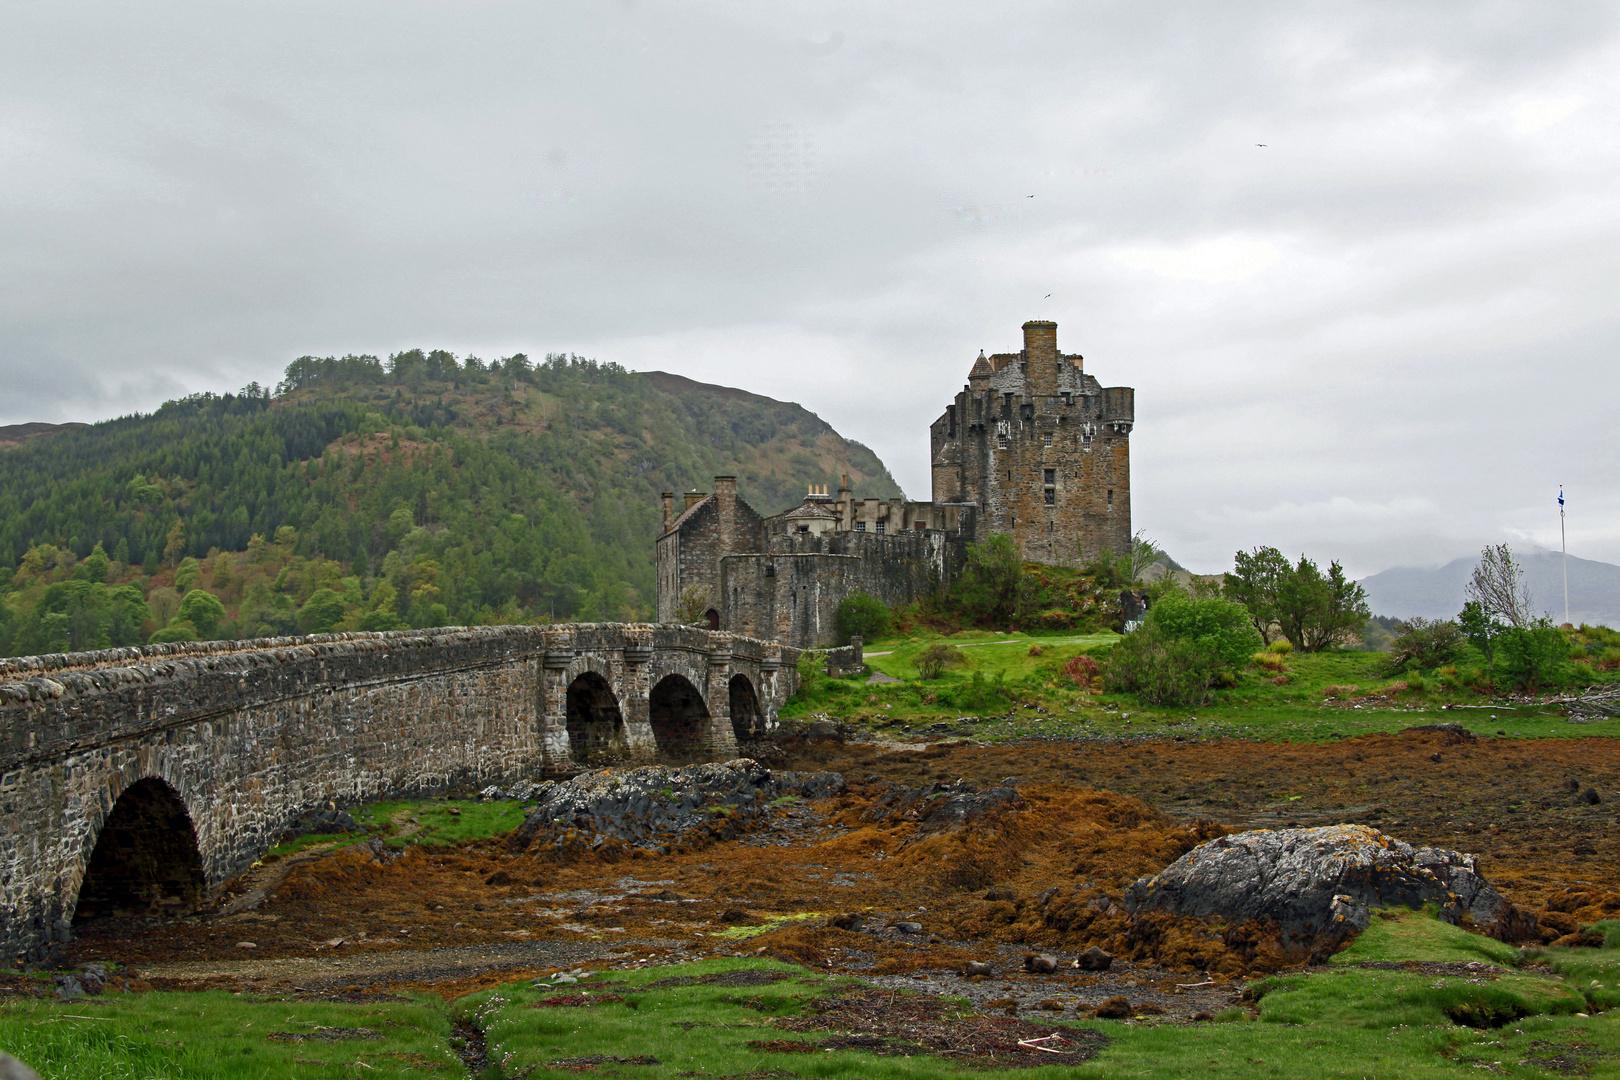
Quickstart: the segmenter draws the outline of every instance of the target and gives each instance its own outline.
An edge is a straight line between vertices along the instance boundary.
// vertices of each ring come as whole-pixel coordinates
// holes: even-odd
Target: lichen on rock
[[[1367,926],[1375,908],[1436,906],[1440,919],[1509,941],[1533,936],[1536,919],[1508,903],[1480,874],[1475,856],[1439,848],[1417,848],[1365,825],[1338,825],[1314,828],[1254,831],[1215,838],[1186,853],[1159,874],[1138,880],[1125,894],[1123,905],[1137,917],[1154,912],[1223,922],[1230,926],[1252,921],[1276,925],[1283,950],[1320,958]]]

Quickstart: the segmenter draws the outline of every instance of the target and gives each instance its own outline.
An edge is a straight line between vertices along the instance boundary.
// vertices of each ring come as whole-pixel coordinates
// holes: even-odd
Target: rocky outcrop
[[[523,850],[537,847],[564,848],[577,845],[596,851],[611,844],[654,850],[676,843],[725,838],[739,833],[768,813],[773,802],[786,795],[822,799],[845,791],[844,777],[836,773],[774,772],[748,758],[679,768],[651,766],[629,770],[599,770],[540,785],[534,796],[539,803],[512,837],[514,846]]]
[[[1474,856],[1444,849],[1417,848],[1364,825],[1340,825],[1316,828],[1249,832],[1215,838],[1193,849],[1157,875],[1137,881],[1126,893],[1123,905],[1137,917],[1154,912],[1212,920],[1235,926],[1250,921],[1275,924],[1284,950],[1321,956],[1368,925],[1374,908],[1437,906],[1441,919],[1510,941],[1533,936],[1536,919],[1516,909],[1480,876]]]

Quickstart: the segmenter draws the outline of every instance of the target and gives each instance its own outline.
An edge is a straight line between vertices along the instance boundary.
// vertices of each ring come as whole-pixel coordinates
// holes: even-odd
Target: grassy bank
[[[1353,650],[1287,655],[1240,671],[1234,684],[1217,690],[1209,704],[1190,709],[1143,705],[1134,695],[1101,693],[1086,661],[1075,671],[1076,656],[1100,661],[1118,636],[967,632],[952,635],[920,634],[872,642],[866,654],[869,670],[896,681],[871,682],[867,675],[813,679],[781,710],[784,717],[828,715],[892,736],[959,736],[992,741],[1040,736],[1055,737],[1170,735],[1316,741],[1436,723],[1460,723],[1479,733],[1517,738],[1578,737],[1620,734],[1620,719],[1572,724],[1560,708],[1525,700],[1491,699],[1434,678],[1386,675],[1386,655]],[[952,662],[935,678],[924,678],[918,659],[940,644],[950,648]]]

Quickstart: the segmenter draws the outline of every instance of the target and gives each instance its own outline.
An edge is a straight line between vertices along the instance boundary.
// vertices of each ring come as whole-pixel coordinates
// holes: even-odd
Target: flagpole
[[[1564,496],[1561,486],[1559,496],[1562,558],[1563,582],[1565,606],[1565,624],[1570,624],[1567,566],[1567,541],[1565,529],[1565,515]]]

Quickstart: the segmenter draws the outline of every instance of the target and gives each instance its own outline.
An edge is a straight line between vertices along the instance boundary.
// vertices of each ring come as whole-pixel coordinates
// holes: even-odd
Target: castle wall
[[[899,534],[837,533],[819,537],[802,534],[773,536],[769,552],[737,554],[721,560],[726,605],[724,626],[736,633],[785,641],[799,647],[825,648],[837,644],[836,610],[845,598],[862,591],[894,607],[916,602],[948,582],[961,566],[962,547],[941,531],[913,531]]]
[[[716,491],[687,509],[655,544],[657,571],[657,615],[659,622],[674,622],[683,592],[696,585],[706,595],[708,608],[723,611],[719,564],[722,557],[736,552],[759,551],[766,549],[765,520],[744,501],[737,497],[734,477],[716,477]]]
[[[1131,535],[1129,435],[1134,423],[1134,391],[1128,387],[1104,388],[1083,370],[1083,358],[1056,351],[1055,324],[1034,322],[1025,325],[1026,348],[1019,353],[979,359],[965,388],[930,429],[935,503],[951,500],[978,504],[976,540],[997,532],[1012,536],[1026,560],[1059,565],[1083,565],[1103,551],[1127,552]]]

